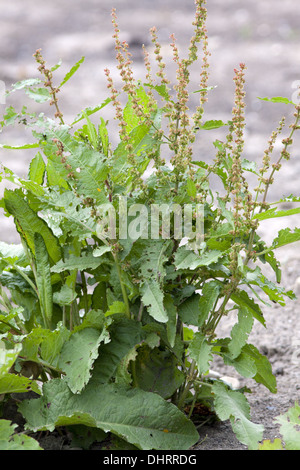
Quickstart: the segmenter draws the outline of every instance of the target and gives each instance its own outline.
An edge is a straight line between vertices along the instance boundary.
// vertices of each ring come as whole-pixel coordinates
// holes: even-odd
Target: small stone
[[[240,384],[239,380],[233,377],[225,376],[220,377],[220,381],[221,380],[232,389],[235,390],[239,389],[240,388]]]
[[[284,375],[284,368],[282,367],[278,367],[275,371],[275,375]]]

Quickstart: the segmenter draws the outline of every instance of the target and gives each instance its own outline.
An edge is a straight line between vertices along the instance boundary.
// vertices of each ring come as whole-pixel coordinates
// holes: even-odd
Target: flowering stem
[[[269,187],[272,182],[275,171],[278,171],[280,167],[280,163],[283,158],[288,158],[289,156],[287,151],[287,147],[292,144],[292,138],[295,130],[299,128],[300,112],[300,107],[298,104],[296,107],[295,119],[296,117],[294,124],[290,126],[292,129],[289,136],[281,142],[285,145],[276,164],[273,165],[273,169],[268,180],[267,180],[262,202],[258,213],[262,212],[266,205],[266,200]],[[247,265],[251,257],[251,253],[253,245],[255,233],[256,233],[256,228],[254,227],[250,234],[249,240],[246,257],[244,261],[244,265]],[[263,254],[264,252],[259,253]]]

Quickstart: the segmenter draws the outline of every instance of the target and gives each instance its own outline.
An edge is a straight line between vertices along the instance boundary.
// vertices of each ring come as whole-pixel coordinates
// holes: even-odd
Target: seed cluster
[[[45,76],[44,87],[49,88],[49,92],[52,97],[50,103],[51,107],[53,104],[56,108],[55,117],[60,119],[61,124],[64,124],[63,115],[58,106],[58,101],[57,94],[60,90],[59,88],[55,87],[52,80],[53,76],[52,72],[46,67],[46,63],[41,53],[41,49],[37,49],[33,55],[36,61],[39,65],[38,70]]]

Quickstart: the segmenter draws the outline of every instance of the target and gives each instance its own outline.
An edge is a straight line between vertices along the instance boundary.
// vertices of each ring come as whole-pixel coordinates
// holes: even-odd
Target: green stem
[[[1,319],[0,318],[0,323],[2,323],[10,327],[10,329],[14,331],[18,334],[20,335],[24,333],[18,328],[14,326],[8,322]]]
[[[219,308],[213,315],[211,319],[207,324],[205,328],[206,331],[210,332],[210,336],[214,335],[215,330],[224,314],[225,309],[227,304],[230,299],[232,292],[234,292],[236,288],[239,283],[240,279],[239,277],[232,279],[230,288],[225,296],[221,306]]]
[[[72,303],[73,307],[73,316],[74,326],[78,326],[80,323],[80,319],[79,314],[78,305],[75,299]]]
[[[193,360],[190,367],[187,378],[185,386],[183,390],[180,395],[178,402],[178,408],[181,409],[184,407],[185,401],[190,389],[193,382],[197,373],[197,370],[195,373],[196,366],[196,362]]]
[[[13,306],[12,306],[10,301],[6,293],[1,284],[0,285],[0,294],[2,298],[2,302],[0,299],[0,304],[7,309],[7,310],[9,313],[11,309],[12,311]]]
[[[73,304],[70,305],[69,314],[69,328],[71,332],[73,329]]]
[[[137,317],[137,321],[139,321],[140,322],[142,318],[142,314],[143,312],[144,306],[143,302],[141,302],[139,310]]]
[[[49,369],[55,372],[56,372],[61,375],[61,374],[65,374],[64,371],[61,370],[53,366],[47,362],[41,359],[38,359],[37,363],[43,366],[44,367]]]
[[[66,325],[66,307],[64,304],[62,308],[63,310],[62,321],[64,328]]]
[[[84,298],[84,302],[85,314],[87,314],[88,310],[88,298],[87,285],[85,276],[83,272],[82,271],[80,272],[82,284],[82,289]]]
[[[122,273],[118,258],[117,253],[113,253],[114,259],[116,264],[117,270],[118,275],[120,283],[122,294],[125,306],[125,312],[128,319],[132,318],[131,317],[130,311],[129,302],[127,294],[126,287],[123,281],[122,277]]]
[[[32,288],[37,295],[38,295],[38,291],[36,286],[26,273],[20,269],[17,265],[12,265],[12,266],[27,282]]]

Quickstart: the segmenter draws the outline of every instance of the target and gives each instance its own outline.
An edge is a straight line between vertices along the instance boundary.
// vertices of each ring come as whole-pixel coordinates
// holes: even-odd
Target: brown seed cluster
[[[49,88],[49,92],[52,97],[50,104],[51,106],[54,105],[56,109],[55,116],[57,118],[60,120],[61,124],[64,124],[63,115],[58,106],[58,102],[57,93],[61,90],[54,86],[52,81],[53,75],[51,71],[46,67],[46,63],[41,53],[41,49],[37,49],[33,56],[39,65],[38,70],[45,76],[44,87]]]

